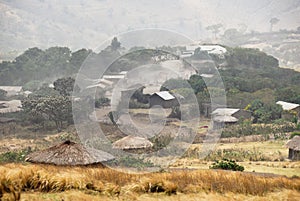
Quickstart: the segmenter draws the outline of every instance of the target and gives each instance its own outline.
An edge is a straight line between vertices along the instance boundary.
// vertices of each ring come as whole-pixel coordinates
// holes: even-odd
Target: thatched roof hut
[[[147,149],[152,147],[153,145],[154,144],[147,139],[142,137],[134,136],[129,135],[113,143],[113,148],[116,149],[128,150],[141,149]]]
[[[300,160],[300,136],[294,136],[292,139],[287,142],[286,147],[289,148],[289,153],[288,158],[292,160]]]
[[[84,147],[83,145],[72,142],[68,140],[60,144],[54,146],[47,149],[36,152],[29,154],[25,160],[26,161],[34,163],[50,164],[59,165],[82,165],[101,164],[101,162],[109,161],[115,159],[112,155],[103,151],[91,148]]]
[[[290,140],[287,142],[286,146],[291,149],[295,150],[300,151],[300,136],[297,135],[295,136]]]

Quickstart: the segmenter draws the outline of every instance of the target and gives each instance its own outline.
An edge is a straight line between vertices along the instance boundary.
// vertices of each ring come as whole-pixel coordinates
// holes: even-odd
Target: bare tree
[[[213,25],[206,27],[206,29],[212,32],[213,33],[214,33],[215,40],[217,38],[217,34],[220,32],[220,28],[224,26],[221,24],[216,24],[214,25]]]
[[[278,18],[274,17],[275,18],[271,18],[269,22],[270,22],[270,32],[274,31],[273,30],[273,26],[279,22],[280,20]]]

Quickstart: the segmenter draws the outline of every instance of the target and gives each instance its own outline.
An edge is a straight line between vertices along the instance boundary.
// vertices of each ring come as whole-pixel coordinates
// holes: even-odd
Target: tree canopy
[[[281,114],[283,110],[281,106],[277,104],[273,103],[271,103],[267,104],[258,99],[253,101],[245,108],[248,110],[252,112],[252,116],[254,117],[253,122],[256,123],[268,123],[274,120],[281,118]]]
[[[54,122],[56,126],[57,131],[59,132],[62,130],[63,126],[63,122],[68,122],[72,121],[72,115],[71,110],[72,110],[70,98],[69,97],[59,96],[44,96],[46,97],[32,98],[24,99],[22,102],[22,107],[24,111],[24,112],[28,113],[34,117],[41,118],[43,118],[43,120],[49,120]]]

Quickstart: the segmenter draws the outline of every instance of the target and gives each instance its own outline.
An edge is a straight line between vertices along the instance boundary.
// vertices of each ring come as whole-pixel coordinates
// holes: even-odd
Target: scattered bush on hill
[[[244,171],[244,167],[240,165],[237,164],[234,160],[224,159],[220,161],[216,161],[216,162],[212,164],[213,165],[208,168],[213,169],[220,169],[227,170],[240,171]]]

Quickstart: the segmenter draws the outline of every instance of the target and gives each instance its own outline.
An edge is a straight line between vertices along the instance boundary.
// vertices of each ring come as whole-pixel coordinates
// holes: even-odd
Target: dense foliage
[[[70,77],[64,77],[66,78],[61,78],[56,80],[53,84],[54,85],[54,89],[59,92],[62,96],[70,96],[72,94],[73,90],[77,90],[76,91],[80,90],[77,85],[74,89],[75,79]]]
[[[250,67],[255,68],[274,68],[279,67],[279,63],[277,59],[257,49],[243,48],[238,48],[240,47],[234,48],[228,48],[227,46],[227,51],[228,51],[225,56],[227,62],[229,66],[244,66],[248,68]]]
[[[72,52],[66,47],[53,47],[43,50],[35,47],[27,50],[13,61],[5,61],[0,64],[0,85],[22,85],[24,90],[30,90],[34,92],[30,97],[63,96],[70,96],[73,89],[79,90],[74,84],[74,76],[84,61],[88,56],[97,58],[96,62],[100,59],[104,65],[110,64],[109,73],[114,73],[126,70],[130,70],[138,66],[153,62],[153,58],[159,57],[170,52],[176,52],[179,48],[163,47],[166,52],[157,49],[153,50],[136,47],[129,50],[127,54],[121,55],[121,53],[124,49],[118,39],[114,38],[109,46],[97,54],[90,50],[84,49]],[[238,48],[232,48],[226,47],[227,53],[222,57],[196,49],[194,56],[189,59],[196,60],[213,60],[224,82],[228,107],[245,108],[251,111],[254,117],[254,122],[263,123],[269,122],[280,118],[282,109],[274,103],[279,100],[296,103],[300,103],[300,73],[290,69],[279,68],[277,59],[256,49]],[[221,90],[217,88],[207,87],[207,83],[210,79],[204,79],[199,75],[192,75],[188,80],[180,79],[171,79],[166,81],[161,88],[161,90],[168,90],[175,94],[179,94],[189,101],[194,93],[200,106],[200,111],[203,111],[203,104],[209,103],[212,97],[216,98],[223,95]],[[107,104],[110,101],[100,96],[96,98],[96,107]],[[140,93],[135,93],[134,97],[138,103],[146,104],[147,102]],[[255,101],[264,105],[258,108],[254,108]],[[208,68],[206,73],[215,73],[204,64],[203,68]],[[5,99],[5,93],[0,90],[0,98]],[[114,58],[118,58],[113,64],[108,63]],[[54,82],[54,89],[47,85]],[[203,69],[197,69],[198,71],[203,73]],[[215,78],[211,78],[212,83]],[[95,68],[95,72],[99,70]]]
[[[240,171],[244,171],[244,167],[240,165],[237,164],[234,160],[224,159],[220,161],[217,161],[210,166],[210,169],[222,169],[227,170]]]
[[[38,121],[42,121],[49,120],[54,122],[57,130],[59,132],[62,130],[64,121],[69,123],[72,122],[72,108],[71,101],[69,97],[61,96],[46,96],[44,97],[36,97],[25,99],[22,102],[22,107],[25,113],[27,113],[29,117],[31,117],[31,122]]]
[[[36,47],[27,50],[13,61],[5,61],[0,64],[0,85],[23,85],[34,80],[37,82],[53,81],[55,78],[64,76],[71,75],[77,72],[80,67],[82,63],[91,52],[91,50],[82,49],[77,51],[73,52],[67,47],[52,47],[45,50],[42,50]]]
[[[228,105],[242,108],[248,105],[252,101],[259,99],[267,103],[278,101],[278,100],[296,103],[300,103],[300,96],[299,98],[300,90],[299,88],[300,84],[300,73],[290,69],[278,68],[278,60],[257,50],[238,48],[228,48],[228,52],[225,56],[225,60],[227,63],[227,67],[218,69],[224,82],[227,94]]]
[[[254,118],[253,122],[256,123],[267,123],[273,120],[279,119],[283,110],[281,106],[277,104],[274,103],[266,104],[260,100],[254,100],[245,108],[250,111],[251,111],[252,115]]]

